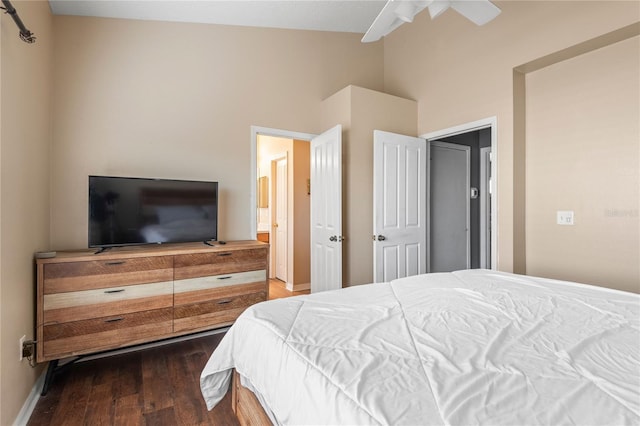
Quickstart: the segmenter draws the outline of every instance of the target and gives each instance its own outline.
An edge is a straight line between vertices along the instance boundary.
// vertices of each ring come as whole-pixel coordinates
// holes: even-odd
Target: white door
[[[287,157],[276,160],[276,180],[275,184],[276,190],[276,201],[275,216],[276,220],[274,224],[273,223],[275,234],[276,278],[277,278],[287,283],[287,255],[288,237],[287,233],[288,227],[287,212],[288,214],[287,191]]]
[[[430,142],[429,152],[430,156],[429,173],[429,213],[430,217],[428,226],[429,240],[429,272],[446,272],[470,268],[470,147],[437,141]]]
[[[342,166],[342,149],[341,145],[342,127],[338,125],[311,140],[311,281],[310,285],[312,293],[322,291],[342,288]]]
[[[426,272],[427,245],[426,240],[427,227],[426,222],[427,218],[426,207],[427,189],[426,185],[427,151],[426,143],[424,139],[375,130],[374,135],[374,228],[373,232],[374,244],[374,282],[386,282],[399,278],[419,274]]]

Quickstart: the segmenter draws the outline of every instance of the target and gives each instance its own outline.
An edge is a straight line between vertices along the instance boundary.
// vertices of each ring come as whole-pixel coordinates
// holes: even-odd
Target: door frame
[[[257,239],[257,210],[256,208],[257,202],[257,143],[258,135],[286,138],[290,139],[301,140],[309,142],[316,134],[305,133],[278,129],[251,125],[250,152],[251,152],[250,169],[249,177],[250,181],[250,194],[249,201],[250,223],[250,231],[247,239],[253,240]]]
[[[488,218],[491,217],[491,208],[487,200],[489,200],[491,195],[491,189],[492,177],[490,174],[490,169],[492,161],[491,147],[480,148],[480,225],[480,268],[486,268],[490,265],[491,257],[491,245],[490,240],[486,237],[491,235],[491,226],[488,221]],[[486,261],[489,254],[489,262]]]
[[[492,153],[491,172],[491,195],[491,264],[490,269],[497,269],[498,261],[498,234],[499,230],[498,225],[498,198],[497,183],[498,179],[497,166],[498,162],[497,131],[497,117],[494,116],[466,123],[455,126],[423,134],[419,136],[427,141],[427,146],[429,147],[430,142],[439,139],[488,128],[491,130],[491,149]],[[428,197],[427,214],[428,214],[430,201]],[[427,259],[429,259],[430,253],[427,251]]]

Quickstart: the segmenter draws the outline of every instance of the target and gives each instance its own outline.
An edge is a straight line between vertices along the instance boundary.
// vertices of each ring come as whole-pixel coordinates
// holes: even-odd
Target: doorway
[[[473,268],[495,269],[497,264],[497,237],[495,233],[497,196],[495,185],[496,177],[496,162],[497,126],[495,116],[417,137],[402,135],[376,130],[374,134],[374,227],[373,232],[374,282],[388,282],[395,279],[426,272],[434,272],[428,263],[434,262],[434,267],[440,271]],[[450,206],[442,208],[440,200],[449,196],[447,186],[452,176],[432,176],[431,169],[437,170],[441,158],[447,152],[439,149],[444,147],[455,148],[450,152],[463,151],[459,176],[462,189],[456,200],[460,207]],[[459,255],[452,254],[452,249],[429,243],[432,238],[439,239],[446,245],[452,237],[446,224],[452,209],[456,210],[459,241],[455,245],[455,249],[460,251]],[[452,165],[445,165],[441,168],[446,174]],[[432,153],[438,163],[434,168]],[[438,221],[434,224],[431,220],[433,214]],[[453,257],[456,263],[446,264]],[[439,262],[434,256],[440,256],[443,262]],[[475,139],[473,143],[468,143],[467,138]],[[431,200],[432,193],[437,200]],[[419,152],[426,151],[426,155]]]
[[[468,206],[464,211],[468,216],[468,231],[465,237],[468,241],[468,268],[478,268],[495,269],[497,265],[497,238],[496,231],[497,216],[496,212],[497,201],[495,184],[496,180],[496,155],[497,133],[496,118],[492,117],[421,136],[426,139],[430,153],[434,146],[443,143],[469,151],[469,182],[466,186],[470,192],[465,196]],[[429,238],[442,233],[439,222],[433,222],[431,215],[439,209],[438,188],[434,188],[434,182],[430,181],[433,173],[429,173],[428,181],[429,192],[427,209],[430,215],[427,225]],[[428,247],[428,259],[432,260],[438,247],[430,243]],[[441,264],[428,265],[428,272],[436,272],[442,270]],[[462,269],[462,264],[457,263],[446,268]],[[467,172],[460,170],[459,176]],[[457,240],[462,241],[461,235]]]
[[[314,135],[263,128],[252,126],[251,152],[252,156],[251,231],[250,239],[256,239],[270,243],[269,277],[283,282],[286,289],[290,291],[306,290],[310,287],[309,271],[310,267],[310,253],[309,230],[310,221],[308,188],[309,168],[309,141]]]

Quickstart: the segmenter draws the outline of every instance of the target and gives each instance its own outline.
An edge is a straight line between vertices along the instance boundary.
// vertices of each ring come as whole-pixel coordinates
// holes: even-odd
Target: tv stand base
[[[101,248],[93,254],[95,254],[96,255],[102,253],[111,249],[113,247],[103,247]]]
[[[204,244],[208,246],[215,247],[216,245],[208,241],[203,241],[203,245]],[[226,243],[226,241],[225,241],[220,240],[216,241],[218,245],[225,245]]]

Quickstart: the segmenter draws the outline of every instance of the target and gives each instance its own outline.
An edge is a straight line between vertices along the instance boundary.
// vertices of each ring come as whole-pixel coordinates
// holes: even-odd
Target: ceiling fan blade
[[[399,21],[395,27],[401,25],[402,21],[398,20],[396,16],[393,12],[396,6],[392,4],[392,0],[389,0],[385,5],[373,22],[372,24],[365,34],[361,41],[364,42],[373,42],[378,40],[384,36],[386,31],[389,32],[396,28],[389,29],[394,25],[396,20]]]
[[[476,24],[481,26],[491,21],[501,13],[500,9],[488,0],[453,0],[449,6]]]
[[[434,0],[388,0],[383,8],[363,37],[361,41],[366,43],[376,41],[390,33],[404,23],[412,21],[415,15],[421,11],[430,4]]]
[[[434,0],[428,7],[431,18],[431,19],[435,19],[436,18],[450,7],[450,1],[448,0]]]

